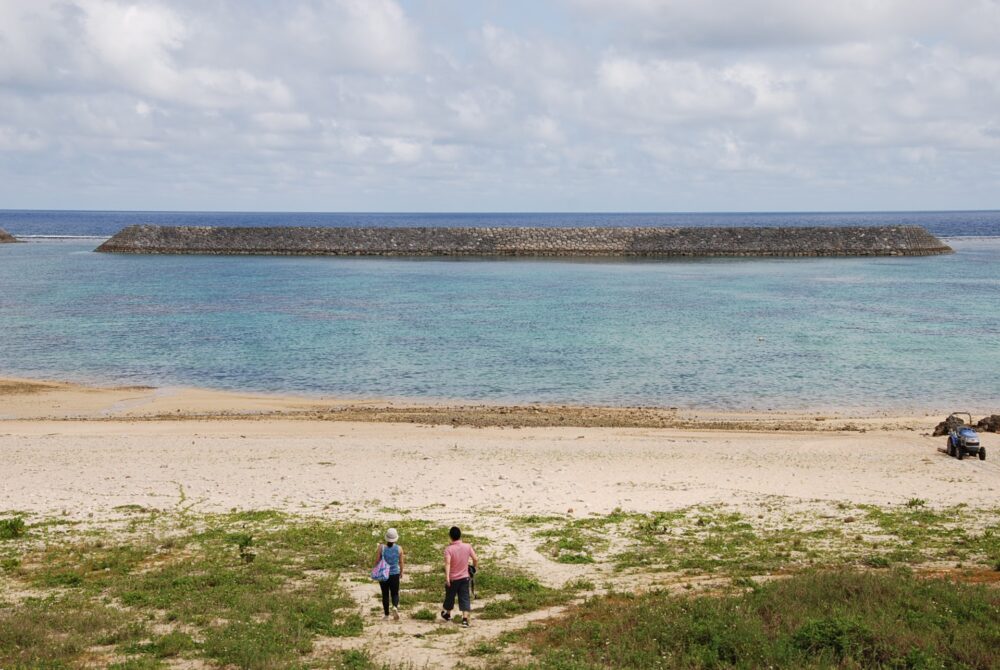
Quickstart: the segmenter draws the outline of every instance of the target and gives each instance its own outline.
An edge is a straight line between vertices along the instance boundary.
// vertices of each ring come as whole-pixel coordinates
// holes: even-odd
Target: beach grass
[[[156,667],[164,659],[202,658],[220,665],[247,668],[293,667],[309,655],[317,638],[360,637],[372,611],[349,595],[350,584],[369,583],[368,576],[385,521],[340,521],[306,518],[267,510],[209,515],[129,509],[113,522],[90,524],[84,529],[54,525],[43,519],[19,525],[17,535],[3,544],[3,578],[25,597],[0,604],[0,667],[73,666],[89,663],[125,667]],[[432,522],[407,519],[393,523],[402,536],[409,566],[403,596],[420,620],[433,621],[442,593],[441,557],[448,529]],[[566,601],[572,592],[543,586],[530,573],[494,560],[476,581],[484,618],[503,618]],[[363,656],[347,656],[344,667],[366,667]],[[488,538],[469,535],[478,547],[489,547]],[[373,606],[378,588],[370,584]]]
[[[27,598],[17,604],[9,604],[0,611],[0,667],[61,667],[84,659],[92,648],[110,645],[127,645],[147,637],[148,631],[145,621],[134,618],[127,612],[93,599],[82,593],[70,591],[66,593]]]
[[[840,505],[811,512],[779,512],[753,516],[725,505],[703,505],[646,514],[618,512],[575,519],[567,516],[516,517],[513,523],[530,529],[540,552],[558,563],[612,562],[621,570],[654,570],[659,573],[740,577],[825,567],[849,566],[883,568],[900,565],[995,566],[1000,562],[1000,509],[973,509],[963,504],[933,510],[916,498],[901,506],[890,507]]]
[[[782,569],[807,567],[824,559],[824,547],[837,548],[828,555],[837,562],[850,561],[852,554],[845,552],[842,527],[811,521],[809,526],[792,520],[776,525],[756,522],[740,512],[721,506],[701,506],[677,511],[637,516],[624,532],[631,540],[631,546],[616,556],[617,564],[623,568],[656,566],[661,569],[692,574],[723,574],[732,576],[766,574]]]
[[[943,580],[939,576],[995,583],[1000,554],[1000,510],[976,510],[962,505],[936,509],[917,499],[889,508],[840,504],[803,511],[774,510],[772,514],[752,514],[723,505],[705,505],[654,513],[613,512],[579,517],[556,515],[509,518],[508,528],[568,576],[556,583],[522,567],[508,545],[477,534],[467,535],[486,560],[476,579],[475,619],[507,622],[501,632],[464,650],[485,665],[521,667],[518,654],[532,653],[531,667],[565,668],[644,667],[884,667],[888,668],[985,667],[983,644],[997,644],[997,590]],[[376,587],[367,576],[386,526],[398,528],[407,557],[403,616],[428,627],[425,636],[458,635],[457,627],[434,624],[442,594],[441,551],[448,538],[446,525],[413,518],[335,520],[262,510],[199,515],[186,508],[163,511],[129,505],[105,520],[80,522],[20,515],[0,548],[0,667],[80,667],[157,668],[190,661],[235,668],[384,668],[365,648],[315,652],[318,640],[363,639],[370,624],[381,616]],[[516,617],[542,611],[553,618],[540,627],[525,627]]]
[[[516,517],[513,521],[515,525],[532,529],[532,536],[540,541],[538,550],[558,563],[569,564],[588,564],[596,562],[598,556],[607,552],[610,546],[609,531],[618,529],[626,522],[634,519],[635,515],[627,514],[617,509],[609,514],[575,518],[537,515]]]
[[[523,633],[533,658],[527,663],[501,662],[493,667],[571,670],[623,668],[965,668],[984,670],[997,667],[996,649],[1000,649],[1000,591],[941,579],[919,579],[906,569],[881,574],[842,570],[830,572],[809,572],[737,592],[694,596],[679,596],[656,591],[639,595],[615,594],[591,599],[558,619],[528,629]]]

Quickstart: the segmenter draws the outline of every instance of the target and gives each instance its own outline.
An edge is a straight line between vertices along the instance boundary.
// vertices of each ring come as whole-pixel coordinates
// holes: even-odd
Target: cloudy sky
[[[1000,0],[132,0],[0,0],[0,208],[369,211],[662,211],[975,209],[1000,208]]]

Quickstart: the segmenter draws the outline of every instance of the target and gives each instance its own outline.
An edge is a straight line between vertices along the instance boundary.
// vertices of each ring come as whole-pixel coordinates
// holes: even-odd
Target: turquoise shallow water
[[[46,241],[0,247],[0,374],[110,383],[196,386],[321,394],[727,408],[990,408],[1000,404],[1000,237],[951,239],[957,254],[937,257],[864,259],[722,259],[683,261],[624,260],[600,261],[122,256],[91,253],[99,240]]]

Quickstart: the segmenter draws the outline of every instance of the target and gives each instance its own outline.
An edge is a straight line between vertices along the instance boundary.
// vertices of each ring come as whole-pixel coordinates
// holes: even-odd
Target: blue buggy
[[[986,456],[985,447],[981,446],[979,435],[971,426],[972,419],[970,414],[966,412],[954,412],[953,415],[965,414],[969,419],[968,424],[954,426],[949,431],[946,451],[949,456],[953,456],[962,461],[966,455],[973,456],[978,455],[979,460],[985,460]]]

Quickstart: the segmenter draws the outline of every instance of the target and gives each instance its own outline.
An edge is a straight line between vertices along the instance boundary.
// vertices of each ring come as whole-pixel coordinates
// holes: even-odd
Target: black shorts
[[[471,611],[470,582],[469,577],[457,580],[453,580],[450,586],[446,587],[446,591],[443,609],[449,611],[453,609],[457,595],[460,611],[465,612]]]

